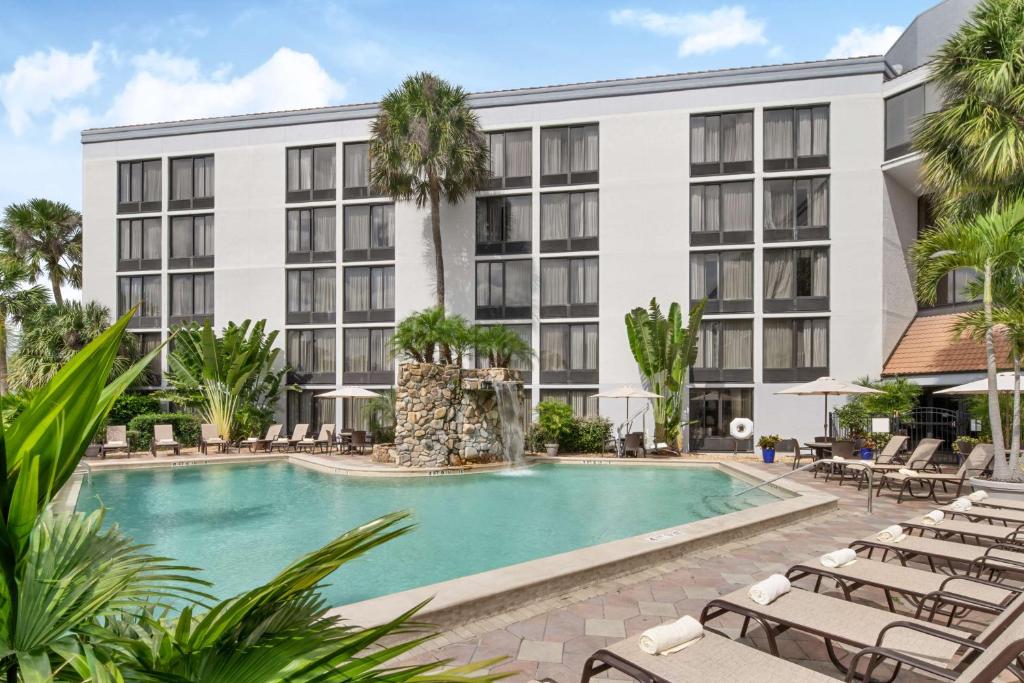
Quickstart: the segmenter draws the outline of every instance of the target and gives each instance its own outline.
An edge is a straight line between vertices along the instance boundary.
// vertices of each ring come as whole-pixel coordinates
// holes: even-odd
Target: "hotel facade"
[[[734,417],[752,417],[756,430],[807,439],[823,430],[820,402],[775,394],[786,386],[825,375],[848,379],[883,373],[921,320],[955,312],[966,273],[951,278],[936,307],[926,310],[916,303],[906,253],[929,214],[919,183],[920,158],[910,150],[910,130],[919,116],[940,106],[928,79],[928,58],[974,7],[972,0],[947,0],[918,17],[886,55],[472,94],[470,99],[490,143],[492,184],[461,204],[442,207],[448,309],[478,323],[509,325],[531,343],[537,354],[523,369],[532,404],[549,397],[569,402],[579,414],[603,414],[618,423],[625,417],[623,402],[588,398],[597,391],[640,381],[622,322],[626,312],[655,298],[662,304],[708,300],[689,396],[693,449],[733,450],[727,427]],[[147,346],[158,344],[178,324],[209,319],[214,326],[266,318],[302,391],[289,393],[281,406],[281,420],[359,426],[359,406],[314,399],[314,394],[337,385],[392,386],[396,369],[387,349],[396,321],[433,303],[434,272],[427,210],[374,193],[368,182],[367,142],[377,105],[368,104],[88,130],[83,132],[84,296],[121,313],[142,302],[131,328]],[[936,385],[970,374],[972,369],[924,368],[922,383]]]

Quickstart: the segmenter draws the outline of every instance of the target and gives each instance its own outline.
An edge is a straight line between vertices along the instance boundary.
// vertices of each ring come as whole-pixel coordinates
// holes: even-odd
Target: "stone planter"
[[[85,457],[98,457],[100,453],[100,444],[90,444],[86,449],[85,453]]]
[[[979,490],[983,490],[987,492],[989,496],[1024,501],[1024,483],[1005,482],[995,481],[984,479],[972,478],[968,481],[975,491]]]
[[[546,453],[548,457],[553,457],[557,456],[559,448],[559,444],[555,443],[545,443]]]

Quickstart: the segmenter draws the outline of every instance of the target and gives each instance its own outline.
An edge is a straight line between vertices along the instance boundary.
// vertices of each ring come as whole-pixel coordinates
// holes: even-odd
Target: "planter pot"
[[[871,460],[873,456],[872,448],[864,447],[860,449],[860,458],[863,460]]]
[[[984,479],[972,478],[968,481],[975,491],[979,490],[983,490],[993,497],[1003,498],[1024,501],[1024,483],[1003,482]]]
[[[549,443],[545,445],[547,457],[555,457],[558,453],[559,445],[556,443]]]
[[[775,455],[775,448],[774,447],[770,448],[762,448],[762,459],[765,464],[770,464],[774,463]]]
[[[86,448],[85,455],[87,457],[97,457],[100,452],[100,444],[91,444]]]

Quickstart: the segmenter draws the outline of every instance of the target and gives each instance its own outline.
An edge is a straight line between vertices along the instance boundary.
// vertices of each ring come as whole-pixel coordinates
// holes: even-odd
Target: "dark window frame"
[[[196,273],[173,273],[168,276],[168,326],[172,327],[183,324],[196,323],[202,324],[208,321],[213,325],[215,312],[214,311],[195,313],[196,306],[195,283],[197,277],[209,278],[208,286],[215,288],[215,274],[211,272],[198,272]],[[192,278],[192,313],[184,315],[174,315],[174,284],[177,278]]]
[[[557,253],[579,251],[598,251],[600,242],[600,191],[596,189],[582,189],[580,190],[568,190],[549,192],[544,192],[539,195],[540,209],[539,214],[541,223],[540,228],[540,253]],[[568,218],[571,231],[572,211],[572,199],[574,195],[583,195],[585,200],[587,194],[593,194],[597,196],[598,209],[597,228],[597,235],[593,237],[574,237],[570,234],[566,239],[545,239],[543,222],[544,212],[543,206],[545,198],[563,195],[567,197],[569,214]]]
[[[341,166],[343,178],[342,185],[342,198],[346,200],[351,199],[359,199],[376,198],[385,197],[382,193],[375,191],[371,178],[372,172],[372,167],[369,161],[369,141],[351,141],[343,144]],[[347,173],[344,172],[348,151],[359,147],[365,147],[367,156],[367,184],[364,186],[349,186]]]
[[[168,158],[168,211],[183,210],[201,210],[214,208],[215,195],[205,196],[196,196],[195,169],[195,161],[202,159],[213,159],[214,177],[216,177],[215,166],[215,157],[214,153],[174,157]],[[192,186],[189,199],[173,199],[175,187],[174,163],[185,160],[191,160],[192,166],[190,177]]]
[[[128,272],[150,270],[160,270],[162,266],[163,217],[139,217],[117,218],[117,272]],[[139,252],[141,256],[137,259],[121,259],[123,236],[122,228],[125,223],[129,224],[129,233],[132,233],[131,224],[137,221],[140,225],[140,247]],[[159,243],[158,250],[161,256],[154,259],[146,259],[142,254],[146,252],[145,221],[157,221],[159,225],[158,235],[157,239]]]
[[[528,132],[530,136],[530,173],[526,176],[508,176],[508,170],[507,139],[503,141],[503,145],[505,164],[500,177],[491,175],[487,183],[487,188],[493,190],[528,188],[532,186],[533,153],[533,128],[514,128],[492,131],[484,131],[487,138],[488,149],[490,149],[491,137],[498,135],[505,137],[510,133],[517,133]]]
[[[291,329],[286,330],[285,337],[286,362],[289,369],[287,376],[287,382],[294,384],[335,384],[337,375],[337,328],[331,327],[329,328],[313,328]],[[317,335],[330,333],[334,341],[333,348],[333,353],[335,361],[335,371],[329,372],[315,372],[298,367],[290,356],[292,345],[291,339],[295,335],[303,336],[308,334],[311,338],[308,343],[315,343]]]
[[[373,210],[380,208],[391,207],[395,212],[395,202],[372,202],[370,203],[351,204],[343,207],[341,232],[342,240],[342,262],[349,263],[372,261],[384,261],[395,260],[395,247],[394,243],[397,237],[396,231],[392,231],[392,246],[385,248],[376,248],[370,247],[366,249],[349,249],[346,244],[347,230],[347,218],[350,210],[366,208],[371,212],[367,230],[371,232],[373,223]],[[367,245],[371,240],[367,239]]]
[[[715,348],[717,356],[714,367],[698,368],[695,363],[691,368],[691,380],[698,383],[715,382],[727,382],[746,383],[753,382],[754,339],[753,328],[753,319],[742,318],[744,319],[729,319],[703,320],[701,324],[700,335],[704,334],[705,326],[714,326],[718,328],[718,342]],[[750,355],[751,367],[746,369],[723,367],[724,353],[724,345],[722,339],[721,328],[734,323],[748,323],[750,328]],[[697,342],[703,346],[703,337]]]
[[[564,385],[583,384],[598,384],[600,367],[600,328],[598,322],[591,322],[567,323],[542,323],[540,341],[541,345],[540,354],[541,359],[544,353],[544,328],[557,327],[562,328],[562,337],[563,351],[567,366],[566,370],[544,370],[542,365],[539,365],[539,377],[542,384]],[[596,327],[598,332],[597,365],[596,369],[572,369],[573,364],[571,337],[571,330],[575,327]]]
[[[688,219],[690,246],[737,245],[754,243],[754,191],[753,180],[736,180],[722,182],[698,183],[691,184],[688,194],[689,212],[687,217],[692,218],[693,212],[693,188],[701,188],[705,196],[704,206],[706,207],[706,192],[708,187],[718,187],[719,228],[717,232],[702,231],[694,232],[692,221]],[[722,219],[724,215],[724,194],[721,187],[725,185],[747,185],[750,189],[751,200],[750,223],[750,230],[736,231],[725,231]],[[706,221],[706,208],[702,220]]]
[[[169,217],[168,262],[168,270],[183,269],[200,269],[213,268],[215,264],[215,255],[195,255],[195,220],[199,218],[215,218],[213,213],[204,213],[202,214],[177,215]],[[192,256],[172,256],[174,222],[185,218],[191,222],[190,230],[191,234]],[[216,235],[216,220],[214,219],[214,232]]]
[[[763,201],[762,233],[764,243],[812,241],[828,240],[830,236],[831,208],[832,194],[831,175],[807,175],[803,176],[764,178],[762,187]],[[792,227],[786,228],[769,228],[767,224],[769,211],[767,204],[768,194],[764,189],[764,184],[790,182],[793,208]],[[824,180],[826,194],[825,225],[810,225],[813,212],[813,198],[815,182]],[[802,227],[797,224],[799,209],[797,198],[799,182],[808,182],[808,226]]]
[[[738,440],[728,435],[728,417],[723,409],[726,404],[733,402],[723,400],[723,394],[730,395],[734,392],[745,392],[749,398],[750,418],[754,416],[754,390],[749,387],[695,387],[690,390],[689,403],[689,413],[696,423],[689,431],[691,450],[714,451],[725,451],[750,450],[754,447],[752,438]],[[709,427],[705,418],[707,405],[713,401],[716,405],[714,420],[716,430],[722,433],[718,435],[705,436],[701,433]],[[695,407],[699,402],[700,408]]]
[[[505,260],[496,260],[476,261],[474,268],[474,297],[475,317],[479,320],[509,320],[530,319],[532,315],[533,276],[532,265],[532,259],[507,259]],[[531,303],[525,306],[508,305],[506,296],[507,288],[506,265],[510,263],[530,263],[530,282],[531,290],[530,295]],[[480,269],[485,264],[488,268],[488,290],[490,282],[490,269],[495,266],[500,266],[502,273],[502,304],[496,305],[480,306],[477,297],[479,285]],[[488,301],[492,299],[489,292]]]
[[[564,257],[546,258],[540,260],[539,269],[540,318],[576,318],[595,317],[599,316],[600,300],[600,261],[598,256],[568,256]],[[568,269],[568,285],[567,296],[571,303],[575,289],[575,280],[572,276],[572,261],[592,261],[597,262],[598,294],[598,301],[594,302],[560,304],[556,305],[544,305],[544,263],[557,261],[565,261]]]
[[[792,274],[794,281],[793,296],[789,298],[769,299],[767,289],[767,278],[763,276],[763,292],[762,296],[764,312],[769,313],[800,312],[826,312],[830,311],[831,277],[831,255],[829,246],[814,246],[812,247],[789,247],[777,249],[764,249],[762,253],[762,273],[765,273],[764,259],[769,252],[789,252],[792,265]],[[799,295],[798,290],[800,263],[800,252],[811,252],[813,258],[814,252],[824,251],[826,255],[826,271],[825,296]],[[812,273],[807,277],[813,277],[813,262],[811,263]]]
[[[332,324],[336,323],[338,304],[337,267],[328,268],[303,268],[285,269],[285,320],[286,324]],[[315,310],[315,287],[317,271],[332,271],[335,291],[334,302],[334,311],[321,311]],[[295,311],[289,310],[290,296],[290,283],[292,273],[298,273],[299,283],[300,288],[303,273],[310,273],[310,281],[309,285],[312,289],[310,298],[311,304],[311,309],[307,311],[301,310]]]
[[[762,122],[763,152],[763,167],[765,172],[786,171],[810,169],[826,169],[830,168],[832,126],[831,125],[831,107],[829,102],[797,105],[786,107],[771,107],[763,109],[763,115],[772,112],[778,112],[787,111],[791,112],[792,140],[793,147],[791,156],[784,158],[767,158],[768,137],[763,129],[766,123]],[[827,132],[824,155],[814,155],[798,156],[799,143],[798,112],[804,110],[812,110],[824,107],[827,113]],[[812,137],[811,146],[813,151],[813,117],[812,120]]]
[[[786,321],[790,323],[792,337],[791,344],[791,367],[785,368],[768,368],[764,361],[767,351],[768,338],[766,334],[762,334],[762,355],[763,383],[782,383],[811,381],[820,377],[829,376],[829,367],[831,360],[831,323],[830,318],[812,316],[795,318],[764,318],[762,323]],[[797,338],[799,334],[798,325],[804,321],[815,321],[820,320],[826,321],[826,366],[797,367],[797,359],[798,349]]]
[[[706,257],[712,255],[716,257],[716,298],[704,297],[695,298],[694,292],[690,290],[690,301],[691,307],[706,298],[705,313],[709,314],[720,313],[753,313],[754,291],[754,250],[738,249],[734,250],[714,251],[690,251],[689,268],[693,270],[695,257]],[[748,255],[750,262],[751,281],[750,285],[751,299],[726,300],[722,298],[723,281],[722,270],[722,257],[726,254],[738,254]]]
[[[690,114],[689,123],[687,130],[689,135],[688,142],[692,139],[694,124],[697,119],[719,118],[719,138],[718,161],[695,163],[693,159],[693,149],[691,145],[690,150],[689,168],[691,177],[748,174],[754,172],[754,111],[750,108],[737,110],[704,112]],[[722,123],[723,117],[735,116],[749,114],[751,119],[751,136],[750,157],[749,161],[738,161],[728,162],[724,161],[724,139]]]
[[[346,306],[347,302],[346,298],[342,295],[342,323],[351,323],[390,322],[395,322],[395,308],[374,308],[373,271],[390,270],[394,273],[396,269],[392,263],[386,265],[372,265],[344,266],[342,276],[342,293],[348,289],[348,279],[351,273],[361,270],[368,270],[369,286],[369,308],[365,310],[348,310]]]
[[[318,202],[335,201],[337,194],[338,165],[337,160],[337,144],[302,145],[285,148],[285,203],[291,203]],[[310,187],[306,189],[289,190],[290,185],[289,156],[291,152],[296,151],[300,155],[307,150],[311,153],[311,172]],[[335,154],[335,170],[332,188],[315,188],[317,150],[328,149],[333,149]],[[299,173],[301,173],[301,160]]]
[[[286,264],[311,264],[332,263],[336,262],[337,228],[337,208],[334,204],[327,206],[306,206],[286,209],[285,235]],[[313,232],[315,228],[315,216],[317,211],[330,211],[335,213],[335,226],[334,230],[335,250],[319,251],[313,250]],[[301,216],[304,212],[309,215],[308,223],[310,251],[291,251],[289,247],[289,217],[297,213],[300,217],[299,229],[302,230]]]
[[[157,302],[157,315],[143,317],[141,307],[128,323],[128,329],[161,329],[162,297],[162,291]],[[159,282],[162,290],[162,276],[158,274],[140,275],[119,275],[117,279],[118,313],[119,317],[126,315],[129,310],[121,306],[121,281],[139,279],[140,293],[144,297],[146,282],[155,279]],[[131,305],[138,305],[138,301]]]
[[[599,183],[600,177],[600,122],[593,122],[558,125],[542,126],[539,132],[540,168],[540,187],[572,185],[595,184]],[[593,171],[571,171],[572,160],[571,155],[573,131],[589,127],[597,127],[598,161],[598,169]],[[544,137],[545,131],[566,129],[566,140],[567,162],[570,169],[565,173],[544,175],[543,171]]]
[[[532,194],[511,194],[477,197],[475,206],[476,208],[474,228],[474,236],[476,247],[476,255],[508,255],[529,254],[532,250],[532,233],[533,229],[532,218],[533,207]],[[515,198],[528,198],[530,203],[531,226],[530,224],[531,239],[526,241],[511,241],[507,239],[509,232],[509,200]],[[481,242],[478,228],[480,219],[481,206],[485,207],[484,212],[487,217],[489,226],[492,214],[490,205],[500,203],[500,209],[502,225],[500,231],[502,236],[501,240]]]
[[[367,346],[368,350],[372,348],[372,338],[375,333],[384,334],[388,332],[394,333],[394,327],[348,327],[342,329],[342,367],[341,372],[343,385],[393,385],[395,381],[395,356],[388,351],[386,352],[391,364],[391,368],[387,370],[369,370],[365,372],[347,371],[345,367],[347,357],[344,348],[348,343],[346,338],[349,334],[367,332]]]
[[[117,202],[117,214],[154,213],[162,211],[162,182],[163,164],[161,158],[144,158],[119,161],[117,163],[117,175],[116,180],[118,191]],[[126,201],[122,194],[121,176],[123,167],[128,165],[130,176],[134,174],[136,164],[138,168],[138,172],[143,174],[140,183],[140,191],[142,196],[136,201]],[[155,201],[143,201],[146,194],[145,165],[156,163],[160,168],[161,177],[157,179],[157,187],[160,198]],[[129,179],[129,186],[133,183]]]

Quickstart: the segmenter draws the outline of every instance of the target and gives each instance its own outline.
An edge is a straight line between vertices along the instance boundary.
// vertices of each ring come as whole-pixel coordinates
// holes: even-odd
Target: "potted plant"
[[[959,454],[966,456],[970,454],[973,449],[980,441],[978,438],[964,435],[959,437],[955,440],[954,444]]]
[[[762,459],[765,464],[770,464],[774,463],[775,453],[775,447],[781,439],[780,435],[774,434],[762,435],[758,440],[757,445],[762,449]]]
[[[889,433],[879,432],[874,432],[867,434],[864,438],[864,445],[859,452],[862,460],[870,460],[874,457],[874,452],[887,443],[890,437]]]
[[[573,418],[572,408],[564,403],[552,400],[545,400],[538,404],[536,410],[538,419],[537,428],[544,441],[546,452],[549,457],[557,456],[560,442],[570,428]]]

